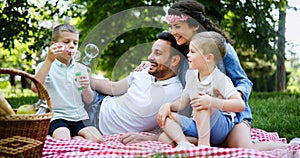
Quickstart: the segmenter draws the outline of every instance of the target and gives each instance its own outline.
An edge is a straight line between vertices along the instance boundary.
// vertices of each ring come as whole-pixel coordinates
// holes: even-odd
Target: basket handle
[[[35,85],[37,87],[39,99],[45,99],[47,102],[48,107],[49,105],[50,112],[52,112],[52,106],[51,102],[50,97],[45,87],[35,78],[34,77],[33,75],[21,70],[10,68],[0,68],[0,74],[13,74],[17,75],[22,76],[31,80]]]

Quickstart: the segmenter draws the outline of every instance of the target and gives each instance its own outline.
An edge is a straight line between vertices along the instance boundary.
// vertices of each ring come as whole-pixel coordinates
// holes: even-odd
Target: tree
[[[79,27],[82,31],[81,40],[81,52],[85,52],[83,48],[87,43],[94,43],[99,47],[101,54],[97,59],[94,59],[94,64],[90,67],[98,66],[96,70],[105,70],[107,76],[114,80],[117,80],[123,76],[126,76],[133,68],[139,64],[141,59],[145,60],[151,49],[151,44],[145,44],[154,41],[156,38],[156,34],[162,31],[169,29],[167,25],[161,21],[161,18],[165,13],[162,7],[163,6],[171,3],[171,1],[135,1],[134,3],[130,1],[111,1],[101,2],[93,0],[87,4],[87,11],[81,20]],[[145,47],[139,47],[141,43]]]
[[[275,78],[276,84],[276,90],[279,91],[284,91],[286,87],[286,78],[285,59],[285,28],[286,10],[286,6],[282,6],[284,7],[279,11],[279,22],[278,35],[279,33],[277,46],[278,48],[278,53],[276,56],[277,58],[276,71],[275,75],[276,74]]]
[[[73,1],[59,0],[40,2],[36,2],[24,0],[12,1],[4,0],[0,1],[1,12],[0,20],[1,32],[0,45],[5,49],[0,56],[1,61],[17,62],[17,65],[23,65],[21,55],[25,54],[26,60],[31,61],[40,60],[40,56],[43,54],[41,50],[50,44],[51,29],[54,22],[66,22],[76,24],[80,31],[80,47],[81,55],[84,56],[84,46],[88,43],[96,43],[100,49],[101,53],[101,58],[94,59],[91,66],[98,67],[92,71],[105,70],[107,76],[117,79],[125,75],[135,67],[141,60],[145,60],[150,51],[149,47],[152,41],[156,39],[155,35],[161,31],[168,30],[168,25],[160,19],[165,15],[163,7],[172,5],[176,0],[159,1],[155,0],[116,1],[78,0]],[[218,25],[226,31],[235,42],[234,46],[238,52],[241,62],[250,78],[255,80],[264,77],[274,77],[275,66],[278,66],[278,71],[283,69],[279,66],[284,62],[284,55],[279,43],[284,42],[276,29],[280,27],[276,13],[287,5],[287,0],[274,1],[266,0],[255,1],[241,0],[224,0],[220,1],[202,0],[198,0],[206,6],[206,17],[211,19]],[[22,44],[22,51],[13,52],[17,43]],[[277,79],[281,79],[284,71],[276,72]],[[7,58],[14,53],[18,58],[9,59]],[[261,71],[263,76],[257,76],[257,71]],[[34,61],[25,64],[35,65]],[[4,62],[0,62],[1,66],[5,65]],[[74,19],[80,19],[74,23]],[[141,45],[146,46],[143,50]],[[143,53],[136,55],[139,52]]]
[[[6,62],[0,62],[1,67],[7,66],[32,72],[33,70],[31,66],[35,64],[34,60],[39,60],[43,49],[48,46],[51,40],[51,33],[54,19],[59,19],[56,21],[65,21],[66,17],[72,17],[71,15],[77,16],[80,11],[80,5],[76,5],[66,1],[61,0],[51,1],[43,1],[13,0],[1,0],[0,3],[0,33],[1,35],[0,40],[1,50],[0,59]],[[61,9],[63,4],[65,9]],[[13,55],[14,57],[10,57]]]
[[[284,51],[284,47],[285,43],[284,38],[284,33],[280,34],[277,29],[278,27],[285,26],[285,21],[280,20],[278,21],[278,12],[287,6],[287,0],[273,1],[266,0],[254,1],[229,0],[223,1],[218,1],[217,5],[210,1],[203,0],[202,2],[205,4],[207,11],[210,15],[216,15],[218,24],[227,31],[230,37],[235,41],[234,46],[236,48],[242,64],[249,77],[254,83],[254,89],[258,91],[271,91],[276,90],[274,84],[283,86],[285,84]],[[266,81],[262,83],[263,79]],[[277,76],[275,77],[274,72]],[[281,19],[280,15],[279,19]]]
[[[263,0],[259,1],[252,1],[230,0],[222,1],[200,0],[199,1],[206,6],[206,16],[211,19],[228,33],[231,38],[235,41],[234,46],[247,73],[251,79],[256,80],[256,78],[269,77],[274,77],[275,68],[271,65],[276,65],[275,58],[277,50],[274,43],[277,43],[278,35],[276,28],[278,25],[275,13],[286,3],[286,0],[276,1]],[[117,71],[114,67],[119,58],[128,50],[136,45],[155,40],[155,34],[163,30],[168,30],[167,26],[160,28],[142,28],[134,30],[130,30],[122,29],[135,24],[134,20],[125,22],[126,17],[122,24],[117,22],[107,23],[106,32],[111,32],[116,35],[113,29],[122,30],[123,34],[116,37],[107,45],[102,53],[97,69],[106,70],[107,76],[111,77],[112,70]],[[170,6],[174,1],[163,2],[159,1],[149,1],[137,0],[133,3],[128,1],[115,1],[101,2],[92,0],[87,5],[87,11],[83,16],[82,21],[79,25],[83,32],[84,36],[89,33],[90,28],[94,28],[99,23],[113,15],[124,11],[130,8],[136,8],[142,6]],[[143,13],[144,16],[136,17],[135,21],[139,21],[140,18],[150,19],[154,17]],[[256,76],[258,75],[250,72],[262,71],[261,76]],[[135,65],[134,63],[129,69],[127,66],[127,71],[132,70]],[[135,60],[138,60],[138,58],[131,57]],[[268,81],[265,82],[272,84],[273,83]],[[275,81],[274,79],[270,79],[270,81]],[[162,12],[162,16],[166,13]],[[103,37],[99,37],[99,39],[103,39]],[[159,22],[154,20],[153,22]]]

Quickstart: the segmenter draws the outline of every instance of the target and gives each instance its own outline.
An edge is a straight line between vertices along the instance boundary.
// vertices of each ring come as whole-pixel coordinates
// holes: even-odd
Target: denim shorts
[[[217,145],[219,145],[224,142],[230,132],[233,128],[234,124],[234,122],[232,122],[231,117],[223,115],[224,114],[220,111],[219,110],[215,110],[214,114],[210,117],[210,128],[211,126],[210,135],[210,144],[214,146]],[[180,124],[184,133],[186,136],[190,136],[198,138],[198,133],[195,120],[192,118],[181,115],[177,114],[179,115],[177,115],[180,121]]]
[[[89,119],[84,121],[84,124],[89,125],[96,127],[100,132],[101,130],[99,128],[99,116],[101,105],[102,102],[107,95],[105,95],[96,91],[94,91],[94,97],[92,103],[89,104],[84,107],[87,112],[89,116]]]

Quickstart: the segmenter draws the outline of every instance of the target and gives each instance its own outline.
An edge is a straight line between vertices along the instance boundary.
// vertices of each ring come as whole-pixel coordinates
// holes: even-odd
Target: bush
[[[9,87],[10,87],[10,85],[9,81],[1,81],[0,88],[1,89],[5,89]]]

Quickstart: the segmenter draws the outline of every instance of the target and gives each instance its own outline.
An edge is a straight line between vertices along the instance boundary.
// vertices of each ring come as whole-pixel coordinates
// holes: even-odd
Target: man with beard
[[[130,132],[137,132],[153,130],[159,128],[156,118],[159,108],[165,103],[171,102],[179,99],[183,89],[182,85],[179,79],[176,75],[179,69],[183,64],[185,58],[183,54],[187,54],[188,52],[187,46],[178,46],[175,39],[169,32],[163,32],[157,35],[158,40],[153,44],[151,54],[147,57],[150,64],[148,68],[138,72],[133,72],[127,77],[117,82],[101,79],[91,79],[91,85],[95,92],[93,97],[90,97],[90,103],[85,107],[89,115],[89,122],[100,130],[104,134],[114,134]]]

